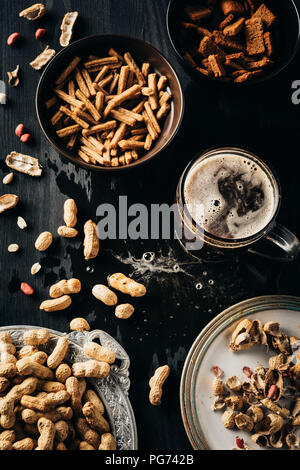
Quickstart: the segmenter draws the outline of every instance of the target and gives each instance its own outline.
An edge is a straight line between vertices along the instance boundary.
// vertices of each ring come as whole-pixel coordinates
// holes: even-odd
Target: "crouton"
[[[266,53],[268,57],[272,57],[272,56],[274,52],[273,45],[272,34],[269,32],[265,32],[264,35],[264,40],[266,51]]]
[[[224,77],[226,74],[225,70],[223,66],[221,58],[217,55],[210,55],[207,60],[210,65],[210,67],[215,78],[217,78]]]
[[[250,70],[260,69],[266,67],[273,65],[274,65],[274,62],[267,57],[265,55],[261,60],[250,62],[247,63],[247,68]]]
[[[207,71],[210,76],[211,74],[212,76],[213,72],[211,68],[210,63],[208,60],[209,59],[203,59],[202,62],[203,66]]]
[[[245,58],[245,54],[242,52],[238,52],[240,53],[234,53],[226,55],[226,60],[238,60],[243,59]]]
[[[253,15],[252,18],[257,18],[261,19],[264,24],[265,24],[267,28],[270,28],[275,21],[276,21],[276,17],[268,8],[265,4],[262,4],[256,11]]]
[[[259,54],[263,54],[265,51],[265,47],[263,33],[263,24],[261,19],[257,18],[251,18],[245,22],[245,28],[246,46],[248,54],[251,56]]]
[[[234,20],[234,15],[232,14],[228,14],[230,15],[227,15],[225,19],[219,24],[219,30],[222,30],[227,26]]]
[[[256,70],[252,72],[247,72],[241,75],[240,75],[236,78],[234,80],[235,83],[242,83],[249,80],[254,78],[262,74],[262,70]]]
[[[231,74],[232,77],[237,77],[241,75],[247,74],[250,72],[245,69],[237,69],[239,70],[234,70]]]
[[[213,38],[216,44],[221,47],[227,49],[235,51],[245,51],[245,46],[235,39],[231,39],[231,38],[225,36],[221,31],[216,30],[214,31],[213,32]]]
[[[245,12],[243,4],[238,1],[234,0],[222,0],[221,5],[222,10],[224,15],[226,16],[230,14],[239,15],[243,15]]]
[[[222,59],[224,58],[225,60],[225,55],[226,55],[224,51],[218,47],[212,39],[206,36],[205,36],[200,43],[198,50],[199,53],[205,58],[206,58],[210,55],[219,55]]]
[[[203,74],[203,75],[208,76],[209,74],[208,70],[204,69],[206,68],[196,67],[196,71],[197,70]]]
[[[189,5],[184,8],[185,13],[191,21],[197,23],[211,15],[211,9],[203,7],[200,7],[196,5]]]
[[[223,33],[226,36],[231,36],[229,37],[235,36],[242,30],[245,22],[245,18],[242,17],[234,23],[224,28]]]

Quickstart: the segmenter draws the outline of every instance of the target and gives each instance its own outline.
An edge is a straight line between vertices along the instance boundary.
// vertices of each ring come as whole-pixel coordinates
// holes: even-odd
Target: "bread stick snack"
[[[108,48],[107,54],[102,57],[90,55],[86,57],[75,57],[58,76],[45,104],[49,119],[58,137],[66,148],[76,154],[79,160],[89,164],[114,167],[122,165],[129,165],[150,150],[161,134],[165,119],[171,108],[172,93],[168,86],[167,77],[151,70],[151,63],[146,62],[139,64],[128,50],[122,55],[112,48]]]

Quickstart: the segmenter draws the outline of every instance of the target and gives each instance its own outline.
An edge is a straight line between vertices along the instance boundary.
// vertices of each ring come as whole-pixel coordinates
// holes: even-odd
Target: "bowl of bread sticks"
[[[58,53],[45,69],[38,86],[36,96],[36,110],[41,129],[52,146],[62,155],[74,163],[91,170],[106,171],[120,171],[140,166],[158,155],[174,138],[181,124],[184,108],[184,97],[178,77],[167,59],[156,49],[144,41],[126,36],[110,35],[93,35],[75,42]]]

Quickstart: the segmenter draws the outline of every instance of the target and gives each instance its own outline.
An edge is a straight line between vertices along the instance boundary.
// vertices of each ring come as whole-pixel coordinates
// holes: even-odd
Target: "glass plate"
[[[239,430],[231,430],[225,429],[221,421],[221,412],[212,412],[211,407],[214,400],[212,393],[212,383],[214,376],[210,370],[212,366],[217,365],[223,370],[227,378],[233,375],[245,379],[241,370],[245,365],[253,369],[260,364],[268,367],[268,357],[275,353],[269,354],[263,346],[256,346],[249,350],[232,353],[228,348],[231,335],[237,323],[244,317],[261,320],[263,324],[271,320],[279,322],[283,330],[289,335],[300,336],[300,297],[274,295],[254,298],[241,302],[225,310],[212,320],[202,331],[193,344],[186,359],[181,378],[180,393],[181,412],[187,434],[193,448],[197,450],[229,450],[235,446],[235,436],[239,436],[252,448],[261,449],[251,441],[250,435]]]
[[[112,365],[110,375],[104,379],[87,379],[99,395],[104,404],[111,425],[113,436],[114,434],[117,444],[117,450],[137,450],[137,432],[135,418],[128,396],[130,385],[129,372],[130,360],[126,352],[116,340],[104,331],[100,330],[93,330],[95,331],[81,333],[76,331],[69,334],[69,348],[65,358],[66,362],[72,363],[76,362],[81,362],[91,359],[83,353],[83,347],[86,342],[97,341],[103,346],[106,346],[116,352],[116,363]],[[24,331],[31,329],[37,329],[42,328],[35,326],[14,326],[0,327],[0,331],[7,331],[12,335],[16,348],[21,348],[24,344],[22,339]],[[60,332],[45,328],[50,332],[50,341],[41,348],[48,352],[52,351],[59,337],[66,335]]]

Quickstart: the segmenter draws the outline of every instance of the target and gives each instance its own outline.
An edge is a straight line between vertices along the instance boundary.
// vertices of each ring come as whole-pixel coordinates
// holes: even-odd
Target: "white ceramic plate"
[[[252,369],[259,365],[268,366],[268,357],[275,353],[268,354],[263,346],[257,346],[249,350],[236,353],[231,352],[228,348],[230,341],[231,334],[241,318],[258,319],[263,323],[271,320],[279,322],[282,329],[289,335],[300,336],[300,298],[285,296],[266,296],[248,300],[235,305],[226,310],[216,317],[200,334],[194,343],[187,357],[183,370],[180,389],[181,411],[186,431],[194,449],[229,450],[235,446],[235,437],[239,436],[253,449],[261,449],[253,443],[248,433],[244,433],[239,430],[229,430],[224,428],[221,421],[222,412],[214,412],[210,410],[214,400],[212,393],[212,383],[214,376],[211,371],[212,366],[218,365],[224,372],[225,379],[235,375],[246,381],[246,378],[242,371],[243,367],[247,366]]]

